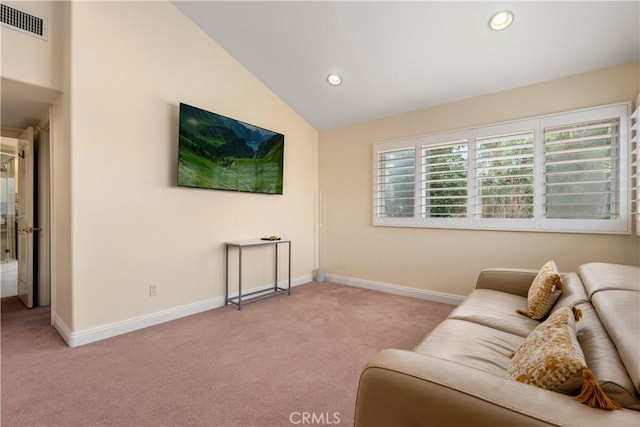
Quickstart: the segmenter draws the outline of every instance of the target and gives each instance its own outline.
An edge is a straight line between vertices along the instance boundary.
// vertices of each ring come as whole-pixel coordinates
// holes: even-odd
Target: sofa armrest
[[[478,276],[475,289],[492,289],[517,295],[527,297],[529,288],[539,271],[540,270],[526,269],[504,268],[491,268],[482,270]]]
[[[628,410],[608,411],[593,409],[575,401],[569,396],[541,389],[443,359],[403,350],[388,349],[380,352],[372,358],[361,374],[356,401],[354,427],[397,426],[420,426],[431,425],[440,427],[470,425],[477,426],[549,425],[584,426],[640,426],[640,412]]]

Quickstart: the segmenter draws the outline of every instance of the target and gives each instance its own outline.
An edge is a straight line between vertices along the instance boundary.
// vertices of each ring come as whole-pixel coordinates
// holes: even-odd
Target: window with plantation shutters
[[[631,230],[631,194],[639,195],[638,109],[632,116],[634,127],[630,131],[635,145],[629,146],[630,104],[605,106],[389,142],[382,142],[374,144],[374,208],[373,225],[447,228],[629,234]],[[639,199],[634,209],[640,226]],[[635,183],[631,184],[631,175],[635,176]]]
[[[467,141],[463,140],[439,145],[423,146],[422,193],[422,217],[427,218],[466,218],[467,214],[468,187],[468,170]]]
[[[376,166],[377,176],[375,200],[376,216],[380,218],[409,218],[414,216],[415,198],[415,149],[411,148],[378,153]]]
[[[533,131],[516,134],[478,138],[476,152],[476,215],[482,218],[533,218],[534,198],[533,194],[534,186],[534,144]]]
[[[578,219],[610,219],[620,216],[620,204],[618,198],[619,176],[619,118],[557,126],[544,129],[545,166],[545,218]]]

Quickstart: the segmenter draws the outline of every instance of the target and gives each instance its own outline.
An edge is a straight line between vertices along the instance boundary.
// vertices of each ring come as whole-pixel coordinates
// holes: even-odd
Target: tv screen
[[[283,188],[284,135],[182,103],[180,103],[178,166],[178,186],[274,194],[283,194]]]

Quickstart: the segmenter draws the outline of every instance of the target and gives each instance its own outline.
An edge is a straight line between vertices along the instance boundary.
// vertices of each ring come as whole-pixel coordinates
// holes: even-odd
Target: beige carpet
[[[221,308],[77,348],[68,348],[49,324],[48,308],[24,309],[14,297],[2,300],[1,346],[1,423],[3,427],[17,426],[291,426],[299,423],[302,412],[330,415],[332,425],[349,426],[353,424],[353,413],[359,374],[369,357],[384,348],[411,348],[452,310],[452,306],[329,283],[310,283],[293,288],[291,296],[283,296],[248,305],[238,312],[234,306]]]

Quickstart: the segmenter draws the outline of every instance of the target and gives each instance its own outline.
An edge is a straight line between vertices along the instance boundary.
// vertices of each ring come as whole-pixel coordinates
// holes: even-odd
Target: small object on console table
[[[262,237],[261,240],[263,240],[270,241],[281,240],[281,238],[277,236],[273,235],[272,236],[266,237]]]

